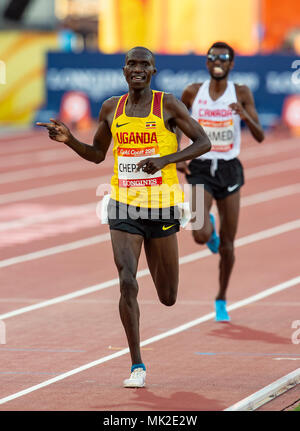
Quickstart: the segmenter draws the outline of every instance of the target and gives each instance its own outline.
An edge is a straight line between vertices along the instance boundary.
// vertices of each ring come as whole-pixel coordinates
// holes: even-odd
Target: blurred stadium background
[[[217,40],[223,40],[232,45],[237,55],[232,78],[235,82],[247,84],[253,91],[261,121],[265,129],[284,128],[298,134],[300,127],[300,5],[299,0],[195,0],[1,0],[0,5],[0,122],[2,130],[32,127],[36,121],[48,120],[50,116],[63,116],[79,127],[87,127],[96,120],[102,101],[112,95],[122,94],[127,88],[122,73],[125,52],[133,46],[142,45],[152,50],[157,56],[158,73],[153,81],[153,88],[171,92],[180,97],[182,90],[188,83],[206,78],[205,55],[209,46]]]

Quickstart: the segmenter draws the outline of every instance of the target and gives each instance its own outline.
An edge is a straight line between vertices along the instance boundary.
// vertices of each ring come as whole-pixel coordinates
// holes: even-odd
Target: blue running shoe
[[[216,300],[215,303],[216,314],[215,321],[222,321],[227,322],[231,320],[230,317],[227,312],[226,307],[226,301],[224,300]]]
[[[215,223],[215,219],[213,215],[214,214],[210,214],[210,220],[213,226],[213,231],[211,236],[209,240],[206,244],[209,249],[210,249],[212,253],[218,253],[219,246],[220,242],[220,239],[216,232]]]

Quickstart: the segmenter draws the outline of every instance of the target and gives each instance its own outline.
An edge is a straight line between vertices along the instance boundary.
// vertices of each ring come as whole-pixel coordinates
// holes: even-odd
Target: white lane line
[[[70,162],[52,165],[41,167],[36,167],[29,169],[24,169],[22,170],[3,173],[0,174],[0,184],[6,184],[12,182],[22,181],[32,179],[41,178],[45,178],[58,175],[72,172],[87,171],[87,167],[84,163],[80,163],[78,160]]]
[[[251,195],[242,197],[241,202],[241,207],[245,207],[274,200],[275,199],[290,196],[295,194],[300,193],[300,183],[296,183],[298,184],[294,184],[274,189],[269,190]]]
[[[300,360],[300,358],[288,357],[280,357],[276,358],[273,358],[273,360]]]
[[[0,183],[15,181],[31,178],[38,176],[46,177],[64,172],[63,166],[66,166],[66,172],[71,172],[84,169],[84,165],[77,164],[77,169],[76,166],[76,162],[72,162],[69,163],[56,165],[52,166],[27,169],[21,171],[5,173],[0,175]],[[5,194],[0,197],[0,203],[13,202],[20,200],[25,200],[43,196],[43,190],[45,190],[45,196],[47,196],[58,193],[60,188],[63,193],[68,192],[71,182],[53,185]],[[260,176],[270,175],[281,172],[288,171],[292,169],[298,169],[300,163],[300,159],[298,158],[272,163],[245,169],[245,174],[246,178],[257,178]],[[53,150],[47,150],[42,153],[41,159],[45,158],[51,160],[52,157],[56,157],[57,153],[54,153]],[[274,155],[274,149],[273,147],[267,151],[270,152],[272,149]],[[86,188],[93,187],[93,182],[90,186],[86,186]],[[110,179],[111,175],[105,177]],[[21,160],[19,157],[18,162]],[[252,151],[254,149],[248,149]],[[66,188],[63,186],[66,184]]]
[[[299,219],[271,228],[237,239],[234,244],[236,248],[256,242],[261,240],[268,239],[275,236],[295,230],[300,228],[300,219]],[[187,255],[187,256],[180,258],[180,263],[184,263],[191,262],[203,257],[210,256],[211,252],[207,249]]]
[[[26,140],[30,140],[30,143],[26,142],[22,143],[18,143],[14,140],[6,141],[7,142],[0,141],[0,155],[1,157],[12,156],[18,154],[22,154],[35,151],[43,151],[49,146],[46,144],[40,144],[43,139],[43,138],[35,136],[36,137],[27,137]],[[7,145],[4,148],[3,145]]]
[[[56,220],[60,218],[71,217],[77,213],[84,213],[96,209],[97,202],[73,206],[72,207],[26,217],[5,222],[0,223],[0,232],[23,227],[36,223],[38,223]],[[300,192],[300,183],[277,188],[246,196],[241,198],[241,207],[248,206],[282,197],[289,196]],[[107,177],[99,177],[99,184],[108,179]]]
[[[246,180],[260,177],[264,177],[268,175],[272,175],[276,173],[280,173],[288,171],[289,172],[293,170],[299,170],[300,162],[300,158],[294,158],[292,159],[284,160],[279,162],[266,164],[253,167],[249,167],[245,169],[245,174]]]
[[[254,143],[254,147],[250,147],[243,150],[242,148],[240,157],[242,162],[244,161],[256,159],[261,159],[269,156],[272,157],[282,153],[294,151],[299,149],[299,140],[294,138],[288,139],[279,140],[275,143],[260,144]]]
[[[34,167],[32,168],[28,168],[15,171],[11,171],[0,174],[0,184],[4,184],[33,179],[40,178],[47,178],[58,174],[71,173],[83,171],[87,172],[87,163],[83,160],[77,159],[77,160],[64,163],[60,163],[52,165]],[[112,157],[107,157],[105,167],[113,169],[113,161]],[[94,170],[99,169],[99,167],[89,164],[88,168],[91,173],[91,166],[93,166]],[[110,158],[112,162],[108,166],[107,161],[110,162]]]
[[[89,168],[89,165],[81,164],[72,161],[72,162],[44,167],[40,167],[11,172],[0,174],[0,184],[40,177],[48,177],[62,173],[81,171]],[[52,195],[53,194],[59,194],[61,189],[63,193],[68,192],[72,182],[65,182],[60,184],[55,184],[43,187],[30,189],[4,194],[0,196],[0,204],[5,203],[14,202],[20,200],[26,200],[33,198]],[[295,170],[299,169],[300,162],[300,158],[296,158],[274,163],[271,163],[245,169],[245,177],[249,179],[262,177],[276,173],[281,173],[287,171]],[[106,179],[111,179],[111,174],[104,177]],[[85,188],[93,187],[93,183],[90,185],[85,186]],[[109,166],[107,163],[106,167],[113,167],[113,162]],[[98,185],[102,178],[98,178]],[[73,191],[72,187],[69,191]]]
[[[88,363],[50,379],[13,394],[0,399],[0,404],[4,404],[12,400],[16,399],[45,387],[79,373],[91,368],[129,353],[129,349],[125,348],[111,355],[105,356],[97,360]],[[187,330],[195,326],[212,319],[215,317],[215,313],[213,312],[188,322],[172,329],[147,339],[140,343],[141,347],[148,345],[174,335]],[[259,294],[251,296],[241,301],[239,301],[231,305],[231,309],[238,309],[273,294],[294,286],[300,283],[300,276],[299,276],[268,289],[265,290]]]
[[[18,133],[13,132],[9,132],[4,134],[0,133],[0,143],[1,153],[6,151],[6,150],[10,151],[11,149],[15,149],[15,145],[19,145],[23,143],[22,140],[26,146],[28,145],[26,141],[29,140],[33,139],[35,140],[39,140],[43,139],[43,134],[39,132],[28,131],[24,130],[26,131],[21,131]],[[22,143],[18,143],[19,139]]]
[[[89,294],[118,284],[119,282],[118,278],[117,278],[92,286],[63,295],[58,297],[25,307],[0,315],[0,320],[2,320],[42,308],[68,300]],[[239,247],[276,236],[300,228],[300,219],[287,223],[240,238],[235,241],[235,247]],[[205,257],[211,256],[211,253],[207,248],[198,252],[193,253],[179,258],[179,265],[181,265],[192,262]],[[144,269],[137,272],[137,278],[141,278],[150,274],[148,269]],[[87,242],[86,245],[90,245]]]
[[[44,166],[24,169],[0,174],[0,184],[3,184],[36,178],[47,178],[62,173],[67,173],[83,171],[87,170],[87,165],[78,159],[78,160],[65,163],[56,164],[45,167]],[[300,158],[291,158],[279,162],[262,165],[256,167],[246,168],[246,178],[249,179],[261,176],[271,175],[277,173],[294,170],[298,170],[300,165]],[[111,156],[111,162],[109,167],[113,168],[113,159]],[[106,162],[108,160],[107,156]]]
[[[258,391],[246,398],[238,402],[223,411],[251,411],[255,410],[265,404],[294,387],[300,383],[300,367],[294,371],[279,379],[267,386]]]
[[[62,218],[74,217],[73,216],[87,213],[91,213],[94,211],[96,217],[96,210],[97,202],[87,204],[72,206],[58,210],[35,215],[22,218],[6,222],[0,223],[0,232],[24,227],[32,225],[36,223],[40,223],[52,221]]]
[[[36,188],[0,195],[0,204],[12,203],[12,202],[29,200],[31,199],[49,196],[58,195],[64,193],[87,189],[95,188],[95,192],[98,185],[105,183],[110,183],[111,175],[107,176],[97,177],[86,179],[71,181],[53,185]]]
[[[269,156],[272,157],[276,156],[277,154],[288,153],[294,152],[300,149],[299,144],[299,138],[294,138],[274,139],[270,136],[267,141],[261,144],[257,143],[253,138],[253,144],[249,142],[245,148],[243,142],[244,138],[242,134],[242,146],[241,153],[239,157],[243,163],[244,162],[250,160],[259,159],[261,160]],[[184,140],[182,142],[182,146],[183,150],[188,145],[188,141]]]
[[[24,165],[28,165],[32,166],[32,164],[39,163],[45,163],[55,161],[60,161],[66,159],[74,159],[71,152],[67,151],[67,149],[63,147],[58,147],[58,148],[39,151],[27,154],[17,154],[9,155],[5,157],[5,167],[12,167]]]
[[[107,234],[103,234],[75,241],[65,244],[58,246],[56,246],[42,250],[11,258],[0,261],[0,268],[5,267],[24,262],[26,262],[44,257],[50,256],[56,254],[62,253],[63,252],[75,250],[79,248],[89,246],[110,240],[110,233],[105,233]]]
[[[21,227],[30,225],[34,223],[55,220],[67,216],[72,216],[76,213],[84,213],[94,210],[96,205],[92,203],[79,206],[75,210],[74,208],[56,211],[54,211],[48,214],[43,214],[31,217],[26,217],[22,219],[14,220],[10,222],[0,223],[0,232]],[[245,207],[263,202],[264,203],[271,200],[300,192],[300,184],[293,184],[295,185],[288,186],[259,193],[244,197],[241,200],[241,207]],[[36,252],[18,256],[0,261],[0,268],[1,268],[15,264],[36,259],[40,257],[48,256],[48,250],[50,250],[50,254],[55,254],[56,247],[52,247],[53,248],[41,250]],[[57,246],[58,253],[65,251],[62,247],[66,246],[66,251],[75,249],[80,247],[80,242],[75,242],[79,247],[74,246],[74,242]],[[90,243],[95,245],[94,238],[99,238],[99,236],[86,238],[86,245],[89,245],[89,241],[93,241]]]
[[[12,146],[8,147],[8,151],[0,149],[0,154],[10,153],[5,159],[5,166],[18,166],[30,163],[42,162],[43,163],[57,160],[61,160],[64,158],[71,159],[72,154],[65,151],[65,148],[45,149],[41,148],[37,148],[35,152],[31,154],[22,154],[25,152],[35,148],[35,146],[28,147],[28,144],[24,149],[20,149],[19,155],[15,150],[12,155],[11,152]],[[259,148],[248,148],[244,149],[241,155],[243,161],[264,157],[270,155],[270,156],[279,153],[291,151],[299,147],[298,143],[292,138],[290,139],[285,139],[280,141],[280,143],[276,142],[272,144],[268,144]],[[19,180],[12,177],[13,173],[3,174],[3,180],[0,179],[0,183],[4,183]],[[42,135],[33,135],[26,137],[22,137],[15,138],[21,140],[40,140],[45,137]],[[28,169],[20,171],[20,178],[24,177],[24,179],[35,178],[29,174],[32,169]],[[19,175],[18,171],[15,173],[17,179]],[[37,175],[44,175],[37,172]],[[38,167],[33,169],[43,169]],[[91,139],[86,137],[83,139]]]
[[[43,151],[47,149],[53,149],[55,146],[59,148],[59,143],[54,144],[48,137],[44,132],[33,131],[25,136],[20,135],[16,136],[10,135],[5,135],[7,136],[0,135],[0,155],[23,155],[24,152],[35,150],[36,153]],[[92,135],[90,136],[84,135],[86,136],[76,136],[80,140],[92,140]],[[63,148],[62,145],[60,148]]]

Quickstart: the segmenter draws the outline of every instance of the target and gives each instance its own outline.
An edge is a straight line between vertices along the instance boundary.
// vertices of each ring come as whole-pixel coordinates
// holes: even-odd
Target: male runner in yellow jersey
[[[198,244],[206,244],[212,252],[220,254],[219,275],[219,289],[215,301],[216,321],[230,321],[226,306],[226,293],[234,262],[234,240],[237,230],[240,202],[240,189],[244,183],[243,168],[238,158],[240,151],[241,138],[240,133],[240,120],[244,121],[256,141],[261,142],[264,138],[264,133],[259,121],[251,91],[247,86],[235,84],[227,78],[234,64],[234,51],[229,45],[223,42],[217,42],[209,48],[207,58],[207,67],[211,78],[203,83],[192,83],[183,91],[182,101],[191,112],[192,117],[203,126],[211,141],[213,147],[209,153],[199,156],[187,166],[185,162],[177,164],[178,169],[186,174],[187,181],[194,186],[198,184],[204,184],[204,226],[199,230],[193,230],[193,237]],[[214,218],[209,212],[214,198],[216,200],[220,222],[220,237],[216,234]]]
[[[128,341],[132,363],[130,379],[124,380],[123,387],[143,387],[145,383],[146,369],[141,357],[139,326],[138,285],[136,276],[141,249],[143,242],[150,272],[160,300],[164,305],[171,306],[176,302],[178,283],[178,250],[176,233],[179,229],[179,222],[175,214],[176,204],[182,202],[183,196],[177,179],[176,162],[192,159],[210,150],[211,146],[210,141],[199,124],[191,118],[184,104],[170,94],[152,91],[150,87],[151,78],[156,72],[154,55],[147,48],[135,47],[127,53],[123,72],[129,88],[129,94],[119,97],[112,97],[104,102],[100,112],[98,128],[94,136],[93,145],[88,145],[77,140],[62,122],[51,119],[52,123],[36,123],[47,128],[51,139],[63,142],[85,159],[99,164],[104,160],[112,139],[114,144],[113,149],[115,160],[111,197],[108,208],[108,214],[114,258],[119,273],[120,289],[119,311]],[[176,126],[192,140],[192,145],[181,151],[177,152]],[[136,219],[137,207],[141,212],[141,217]],[[156,211],[153,221],[150,213]],[[169,186],[173,190],[170,197]]]

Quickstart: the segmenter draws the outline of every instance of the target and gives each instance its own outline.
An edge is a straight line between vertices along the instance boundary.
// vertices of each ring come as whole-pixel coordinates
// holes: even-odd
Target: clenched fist
[[[244,120],[248,118],[248,115],[246,111],[241,104],[242,103],[236,102],[238,103],[231,103],[229,106],[235,114],[239,115],[242,120]]]
[[[136,172],[137,172],[142,169],[142,170],[148,174],[152,175],[163,168],[166,164],[166,159],[163,157],[151,157],[143,160],[138,163],[137,166]]]

